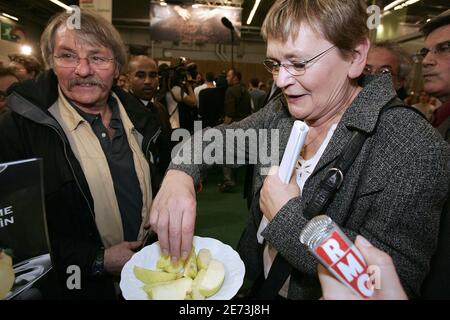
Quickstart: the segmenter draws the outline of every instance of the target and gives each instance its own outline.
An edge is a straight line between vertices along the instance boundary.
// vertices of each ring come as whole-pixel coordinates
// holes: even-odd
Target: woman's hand
[[[175,262],[180,256],[186,258],[191,251],[192,244],[195,227],[196,211],[196,195],[192,178],[184,172],[176,170],[169,170],[164,179],[161,188],[153,202],[150,214],[149,222],[146,226],[147,228],[151,226],[153,230],[157,233],[163,255],[170,255]]]
[[[296,176],[294,173],[289,184],[282,183],[278,175],[279,167],[272,167],[267,177],[264,182],[260,195],[260,206],[261,210],[266,218],[271,221],[280,210],[287,202],[293,198],[300,196],[300,189],[296,181]]]

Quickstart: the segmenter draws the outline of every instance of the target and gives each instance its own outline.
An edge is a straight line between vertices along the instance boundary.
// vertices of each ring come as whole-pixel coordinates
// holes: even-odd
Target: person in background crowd
[[[219,75],[216,81],[216,88],[208,88],[201,91],[199,95],[199,114],[202,119],[203,127],[213,127],[223,122],[225,94],[228,86],[225,75]]]
[[[186,72],[185,67],[180,67],[175,70],[173,77],[169,81],[169,86],[165,96],[167,109],[172,130],[183,128],[192,132],[194,127],[193,109],[197,107],[197,103],[193,87],[193,82],[192,75]]]
[[[120,74],[118,79],[117,80],[117,86],[121,88],[122,90],[127,91],[129,90],[129,82],[128,75],[127,73],[124,73]]]
[[[17,82],[18,82],[18,80],[14,73],[10,70],[6,68],[0,67],[0,114],[6,111],[6,99],[8,95],[8,88],[13,84]]]
[[[259,158],[256,166],[255,189],[262,189],[254,199],[248,223],[238,245],[238,250],[245,264],[248,280],[254,280],[256,297],[263,293],[259,290],[271,272],[274,262],[284,259],[289,267],[282,273],[275,273],[279,280],[268,294],[289,299],[317,299],[322,296],[317,271],[318,262],[299,241],[299,234],[310,220],[306,205],[319,199],[315,197],[324,188],[319,186],[331,173],[336,180],[336,162],[354,145],[352,137],[362,131],[366,137],[343,179],[339,190],[321,210],[311,214],[327,214],[353,242],[358,234],[392,257],[403,287],[408,297],[418,297],[423,282],[429,271],[431,259],[437,246],[441,212],[448,194],[450,177],[450,148],[421,115],[402,105],[395,92],[390,75],[366,76],[362,83],[357,82],[365,68],[370,44],[367,25],[367,7],[364,0],[277,0],[267,14],[262,29],[263,36],[267,41],[267,58],[264,63],[282,92],[260,111],[230,125],[216,127],[224,138],[223,154],[232,149],[236,158],[233,167],[247,163],[257,155],[270,154],[273,148],[280,153],[275,165],[281,161],[294,121],[302,120],[310,127],[304,147],[296,157],[298,161],[289,184],[285,184],[280,180],[275,167],[271,175],[265,175],[274,162],[264,162]],[[184,148],[171,164],[158,194],[152,206],[149,225],[157,232],[161,249],[175,259],[188,255],[191,249],[196,217],[196,188],[201,180],[202,173],[217,162],[212,155],[198,165],[193,160],[195,156],[191,151],[189,161],[182,161],[188,148]],[[249,147],[258,144],[251,137],[249,143],[236,145],[234,137],[227,138],[226,132],[249,129],[267,133],[268,141],[272,141],[271,131],[279,137],[279,146],[263,146],[259,152]],[[209,146],[209,142],[203,142],[202,149],[192,140],[185,143],[197,154]]]
[[[387,41],[374,44],[371,48],[368,55],[367,64],[363,73],[372,75],[376,74],[387,73],[391,75],[394,88],[396,91],[399,98],[403,100],[407,98],[407,92],[404,87],[408,76],[411,70],[411,67],[413,63],[407,52],[406,52],[394,43]]]
[[[154,162],[157,170],[152,173],[152,185],[155,196],[158,190],[163,177],[170,161],[170,156],[171,144],[170,140],[171,136],[171,128],[167,111],[162,104],[154,100],[159,84],[157,63],[152,59],[143,55],[132,57],[129,63],[129,72],[128,76],[129,82],[129,93],[136,97],[139,102],[153,113],[159,120],[159,124],[162,131],[160,135],[154,139],[159,142],[155,145],[162,147],[158,150],[155,150],[155,157]]]
[[[268,88],[266,84],[264,82],[260,81],[258,85],[258,89],[264,91],[266,91],[267,93]]]
[[[425,46],[420,52],[423,59],[422,61],[424,82],[424,90],[429,94],[439,99],[442,104],[435,112],[433,116],[433,126],[437,128],[446,141],[450,143],[450,9],[441,14],[437,17],[424,25],[421,30],[425,35]]]
[[[46,214],[53,261],[62,297],[86,299],[117,299],[116,287],[118,278],[124,265],[142,245],[147,232],[144,227],[152,201],[151,174],[152,159],[156,157],[152,152],[160,128],[158,119],[136,99],[113,84],[127,58],[125,47],[119,33],[106,19],[89,10],[81,10],[81,28],[69,29],[66,24],[72,13],[62,12],[51,19],[41,37],[41,50],[48,70],[33,81],[24,81],[13,86],[8,101],[9,112],[0,118],[0,145],[5,147],[0,148],[0,163],[35,157],[44,158],[44,171]],[[72,274],[67,272],[69,266],[80,267],[79,289],[70,290],[66,283]]]
[[[252,99],[252,110],[253,112],[257,112],[262,106],[264,102],[264,99],[266,95],[266,92],[258,88],[259,80],[256,78],[252,78],[249,83],[249,92]]]
[[[213,88],[215,87],[214,82],[215,77],[214,73],[210,72],[207,72],[205,76],[205,82],[194,89],[195,97],[196,95],[196,100],[198,104],[197,107],[199,107],[199,93],[203,90],[209,88]]]
[[[15,74],[19,81],[23,81],[27,80],[34,79],[42,72],[42,67],[40,62],[34,56],[19,54],[10,54],[8,56],[10,60],[9,68]]]
[[[435,107],[434,105],[430,103],[430,97],[425,91],[421,91],[420,94],[419,98],[419,102],[413,105],[416,109],[418,109],[426,118],[430,123],[433,117],[433,114]]]
[[[238,70],[230,69],[228,72],[226,77],[228,85],[225,96],[224,115],[224,124],[228,125],[235,122],[240,121],[251,114],[251,97],[245,86],[241,83],[242,75]],[[233,169],[225,165],[223,168],[223,183],[219,185],[219,190],[222,192],[228,192],[233,191],[236,186],[235,174]]]
[[[205,80],[202,73],[198,72],[195,78],[195,82],[197,87],[203,85],[205,81]]]

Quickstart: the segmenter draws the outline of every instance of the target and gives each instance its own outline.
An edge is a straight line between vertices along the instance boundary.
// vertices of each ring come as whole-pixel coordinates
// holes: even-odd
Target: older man
[[[393,85],[399,97],[403,100],[407,97],[407,93],[404,87],[407,77],[411,70],[412,61],[408,54],[397,45],[388,41],[377,43],[371,47],[368,55],[365,70],[364,69],[365,74],[371,74],[390,73],[392,77]]]
[[[146,233],[143,227],[152,199],[150,164],[152,145],[160,132],[157,119],[130,95],[117,87],[113,87],[114,78],[118,76],[120,68],[126,61],[126,52],[119,34],[108,21],[89,11],[82,11],[81,29],[69,28],[66,23],[71,15],[64,12],[51,19],[41,38],[41,51],[47,65],[50,69],[35,80],[16,85],[8,99],[8,107],[13,111],[0,118],[0,162],[36,157],[44,158],[45,195],[48,226],[52,252],[61,290],[65,298],[116,298],[114,276],[119,275],[124,265],[141,246]],[[77,266],[81,272],[80,287],[70,290],[66,284],[71,275],[69,266]]]
[[[421,29],[426,37],[425,42],[425,46],[420,52],[423,58],[422,62],[423,68],[424,84],[424,88],[427,93],[439,99],[443,104],[436,110],[433,125],[436,126],[446,141],[450,143],[450,9],[443,13],[426,24]]]

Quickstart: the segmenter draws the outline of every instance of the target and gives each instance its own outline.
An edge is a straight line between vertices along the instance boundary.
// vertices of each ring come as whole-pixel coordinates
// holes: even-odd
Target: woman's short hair
[[[41,64],[37,58],[33,56],[29,55],[19,54],[9,54],[8,56],[11,62],[15,62],[22,65],[26,70],[28,74],[30,74],[34,73],[34,77],[38,76],[42,70],[42,68]]]
[[[268,12],[262,27],[262,34],[265,40],[269,38],[278,39],[285,43],[289,38],[296,39],[301,25],[306,24],[313,30],[338,47],[343,54],[348,54],[368,35],[367,18],[368,20],[367,7],[363,0],[277,0]]]
[[[122,39],[119,33],[110,22],[93,11],[81,9],[81,19],[80,28],[73,28],[73,31],[83,40],[92,45],[100,45],[109,48],[113,51],[116,60],[120,67],[125,65],[127,60],[127,53]],[[55,35],[59,28],[63,26],[66,26],[68,21],[71,21],[73,13],[69,12],[62,12],[51,18],[41,37],[41,49],[43,58],[47,67],[53,67],[53,58],[55,43]]]

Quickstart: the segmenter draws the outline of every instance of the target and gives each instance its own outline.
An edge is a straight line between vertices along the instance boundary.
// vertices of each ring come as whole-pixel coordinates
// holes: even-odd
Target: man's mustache
[[[94,85],[98,86],[103,89],[104,88],[106,87],[105,83],[100,79],[96,77],[92,76],[93,77],[81,78],[77,78],[69,80],[68,86],[70,91],[74,86],[80,85],[84,85],[86,84],[90,85]]]

